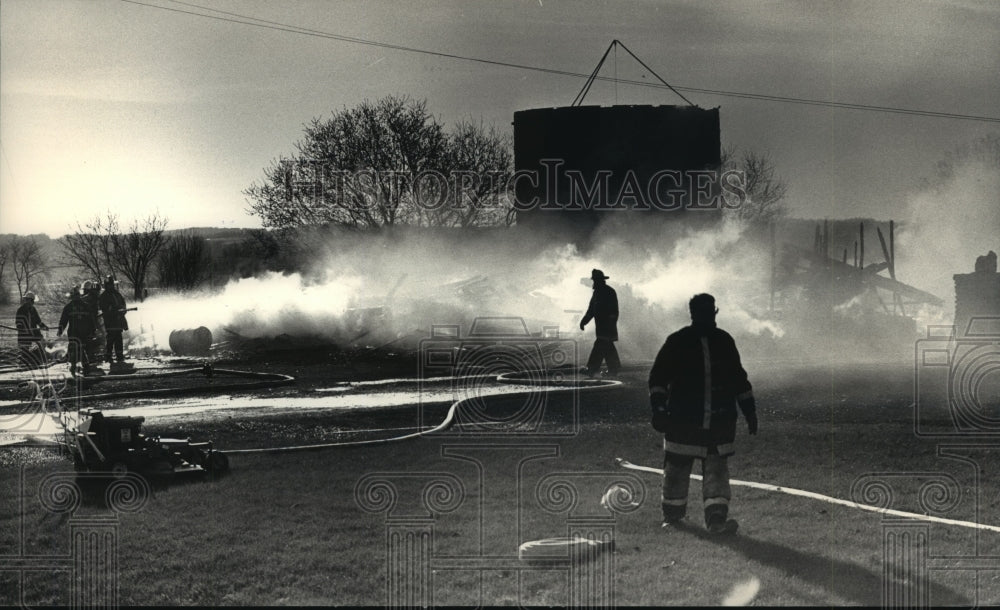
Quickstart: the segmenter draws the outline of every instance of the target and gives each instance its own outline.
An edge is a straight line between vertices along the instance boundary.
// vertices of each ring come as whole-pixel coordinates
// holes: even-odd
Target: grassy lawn
[[[608,566],[617,605],[718,605],[736,584],[755,578],[761,583],[755,605],[881,605],[883,582],[883,535],[889,524],[875,513],[772,492],[735,487],[731,514],[742,523],[739,536],[719,539],[703,533],[699,482],[692,481],[687,528],[665,532],[659,526],[659,481],[655,474],[627,473],[613,466],[615,457],[658,468],[662,463],[659,438],[648,425],[644,371],[634,371],[617,390],[579,394],[580,430],[562,438],[449,436],[375,446],[280,454],[233,455],[231,475],[217,481],[153,484],[153,494],[141,511],[117,517],[119,603],[123,605],[384,605],[386,598],[388,533],[425,526],[432,531],[428,561],[435,605],[571,604],[569,571],[555,566],[519,564],[515,556],[520,542],[582,531],[613,531],[616,550],[588,566]],[[983,468],[978,477],[972,462],[938,456],[940,441],[913,435],[911,371],[904,366],[883,370],[860,366],[835,369],[765,370],[753,376],[761,417],[760,435],[749,438],[741,427],[736,456],[730,460],[732,478],[799,488],[847,499],[859,477],[890,483],[893,508],[921,513],[921,490],[940,516],[961,520],[977,519],[1000,526],[1000,450],[995,442],[949,450],[972,458]],[[929,525],[929,595],[934,605],[1000,604],[1000,569],[958,570],[963,555],[1000,556],[1000,534],[944,525]],[[67,553],[71,519],[42,510],[37,495],[39,481],[52,472],[72,469],[67,461],[37,459],[22,472],[13,458],[0,469],[0,553],[17,553],[20,487],[24,487],[26,553]],[[69,576],[38,572],[25,577],[26,602],[39,605],[68,603]],[[638,482],[643,503],[632,511],[612,515],[598,504],[605,489],[615,481]],[[395,493],[395,502],[368,513],[356,501],[356,485],[364,479],[389,481],[369,489],[370,509]],[[0,571],[0,604],[18,604],[16,574]],[[323,426],[340,427],[338,416],[312,416],[299,427],[321,437]],[[934,499],[930,473],[948,473],[957,487]],[[520,398],[490,398],[490,414],[514,413],[522,403]],[[261,446],[260,437],[241,439],[230,431],[223,448]],[[100,500],[88,499],[75,514],[108,515]],[[184,433],[196,437],[219,431],[218,424],[190,425]],[[246,423],[232,417],[227,429],[262,432]],[[409,413],[396,409],[385,420],[404,426]]]

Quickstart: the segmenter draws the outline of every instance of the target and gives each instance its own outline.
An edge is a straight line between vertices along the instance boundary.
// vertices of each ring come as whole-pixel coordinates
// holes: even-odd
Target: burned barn
[[[864,222],[857,223],[855,235],[840,235],[835,247],[829,220],[814,226],[813,247],[808,248],[793,242],[781,240],[778,229],[771,227],[771,272],[769,314],[798,331],[801,339],[822,339],[833,349],[849,355],[904,354],[920,333],[913,315],[922,306],[942,307],[945,302],[938,297],[899,280],[896,275],[895,222],[890,220],[885,232],[875,222],[874,233],[878,241],[877,256],[866,259],[866,229],[871,236],[871,227]]]

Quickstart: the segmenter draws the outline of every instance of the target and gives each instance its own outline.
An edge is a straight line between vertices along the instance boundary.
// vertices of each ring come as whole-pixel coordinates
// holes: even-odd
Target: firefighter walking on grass
[[[686,516],[688,490],[694,459],[702,461],[704,517],[708,531],[716,534],[735,533],[739,523],[727,517],[731,495],[727,460],[734,452],[738,405],[746,419],[751,436],[757,433],[757,417],[752,388],[733,339],[728,333],[716,327],[715,318],[718,311],[710,294],[697,294],[689,302],[692,324],[670,335],[657,355],[649,377],[649,386],[653,428],[664,434],[664,474],[662,498],[663,527],[673,527]]]
[[[593,294],[586,313],[580,323],[581,332],[592,318],[595,322],[595,342],[586,366],[581,372],[591,377],[596,377],[600,372],[602,362],[606,361],[609,375],[614,376],[620,371],[621,365],[620,359],[614,344],[618,339],[617,323],[619,315],[619,308],[617,295],[614,289],[607,285],[606,280],[611,278],[598,269],[593,269],[591,276],[593,284]]]

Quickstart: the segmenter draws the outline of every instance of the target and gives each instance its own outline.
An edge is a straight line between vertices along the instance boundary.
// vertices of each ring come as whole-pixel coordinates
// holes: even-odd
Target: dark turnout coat
[[[15,315],[15,322],[18,333],[17,338],[18,343],[30,343],[42,339],[41,329],[48,328],[43,324],[37,311],[33,304],[25,303],[18,308]]]
[[[121,331],[128,330],[128,324],[125,316],[126,302],[124,298],[117,289],[105,289],[100,296],[99,302],[106,331]]]
[[[76,297],[71,300],[64,308],[60,319],[58,331],[61,334],[68,326],[67,336],[83,339],[88,339],[92,337],[96,331],[97,325],[92,309],[82,298]]]
[[[582,321],[584,326],[593,318],[595,322],[597,339],[618,340],[617,322],[619,314],[619,307],[616,291],[605,283],[595,285],[588,309]]]
[[[745,411],[752,408],[752,388],[733,339],[728,333],[713,326],[707,327],[688,326],[670,335],[657,355],[649,377],[650,393],[667,392],[667,422],[664,445],[666,451],[674,454],[702,457],[713,451],[724,457],[734,452],[738,400]]]

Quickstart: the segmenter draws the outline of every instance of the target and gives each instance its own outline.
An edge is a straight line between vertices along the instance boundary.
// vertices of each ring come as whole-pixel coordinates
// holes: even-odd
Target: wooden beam
[[[894,221],[890,219],[889,226],[889,251],[890,259],[889,271],[891,279],[895,279],[895,262],[894,239]],[[903,302],[902,297],[894,293],[894,312],[897,304],[902,315],[906,315],[905,308]]]
[[[860,248],[859,267],[864,267],[864,226],[863,221],[860,225],[860,234],[859,238],[860,242]]]
[[[896,293],[902,296],[906,296],[918,302],[927,303],[938,306],[944,306],[944,301],[934,295],[921,290],[898,281],[875,274],[865,274],[865,281],[870,283],[876,286]]]
[[[894,221],[890,219],[889,228],[889,247],[890,261],[889,259],[890,266],[889,268],[890,272],[890,276],[895,280],[895,272],[894,274],[895,266],[894,241]]]
[[[892,267],[891,258],[887,247],[886,242],[881,231],[879,227],[876,226],[877,234],[886,264],[886,268],[890,269],[890,275],[891,279],[895,279],[894,272],[893,274]]]
[[[878,293],[877,289],[873,288],[875,295],[882,306],[885,312],[885,313],[889,314],[890,312],[884,301]]]
[[[943,306],[945,301],[932,294],[893,279],[878,275],[879,271],[887,268],[885,263],[875,263],[861,271],[834,259],[826,259],[826,264],[835,269],[840,269],[848,273],[861,274],[862,280],[870,285],[899,294],[920,303],[926,303],[938,306]],[[788,251],[796,252],[802,257],[818,263],[819,255],[809,250],[786,242],[783,247]],[[815,272],[815,266],[810,270]]]
[[[823,229],[823,254],[829,259],[829,229],[828,220],[824,218]]]

